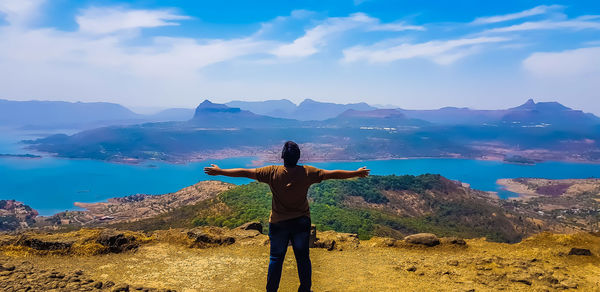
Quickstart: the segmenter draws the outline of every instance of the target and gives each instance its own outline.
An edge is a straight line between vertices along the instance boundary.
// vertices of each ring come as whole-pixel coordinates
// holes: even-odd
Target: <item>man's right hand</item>
[[[366,166],[364,166],[356,170],[358,178],[359,177],[365,177],[369,175],[370,173],[370,169],[367,169]]]

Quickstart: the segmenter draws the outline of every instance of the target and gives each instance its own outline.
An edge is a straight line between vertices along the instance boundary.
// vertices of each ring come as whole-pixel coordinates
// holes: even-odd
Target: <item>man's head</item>
[[[284,144],[281,157],[284,161],[284,165],[288,167],[292,167],[296,165],[300,157],[300,151],[299,147],[295,142],[291,141],[288,141]]]

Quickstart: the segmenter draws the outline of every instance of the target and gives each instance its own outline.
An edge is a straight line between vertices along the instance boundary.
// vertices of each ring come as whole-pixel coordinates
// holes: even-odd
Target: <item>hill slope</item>
[[[544,230],[552,230],[553,225],[544,220],[534,212],[521,212],[519,208],[506,208],[506,204],[516,204],[498,199],[492,194],[471,189],[437,175],[426,174],[419,176],[371,176],[367,178],[352,180],[331,180],[313,186],[309,192],[312,222],[321,230],[355,233],[363,239],[379,236],[399,238],[412,233],[429,232],[444,236],[456,236],[466,238],[486,237],[491,240],[505,242],[516,242],[528,235]],[[233,228],[250,221],[259,221],[266,227],[272,202],[267,184],[255,183],[233,187],[219,182],[200,182],[194,186],[172,194],[157,196],[138,195],[121,199],[111,199],[108,203],[78,204],[90,211],[71,211],[46,218],[39,219],[40,226],[54,225],[63,226],[110,226],[122,229],[151,231],[159,229],[184,228],[207,225]],[[171,203],[179,198],[189,204]],[[193,195],[187,190],[204,190]],[[218,194],[214,190],[222,190]]]

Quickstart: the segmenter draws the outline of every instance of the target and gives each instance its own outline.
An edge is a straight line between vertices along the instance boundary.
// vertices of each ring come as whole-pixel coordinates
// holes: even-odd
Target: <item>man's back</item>
[[[303,165],[297,165],[293,167],[287,167],[280,165],[273,165],[256,169],[256,180],[269,184],[273,196],[270,222],[274,223],[289,219],[296,218],[303,216],[310,216],[309,206],[307,198],[307,193],[310,185],[321,182],[324,177],[324,172],[320,169],[311,166]]]
[[[298,291],[310,291],[312,270],[309,254],[309,242],[311,221],[307,193],[310,185],[329,179],[344,179],[356,177],[365,177],[370,173],[366,167],[362,167],[355,171],[335,170],[323,170],[310,166],[297,165],[300,155],[300,150],[297,144],[288,140],[284,145],[281,157],[284,161],[284,166],[270,166],[254,169],[237,168],[233,169],[221,169],[214,164],[204,169],[208,175],[224,175],[234,177],[245,177],[269,184],[272,194],[272,208],[269,225],[270,257],[266,287],[267,291],[277,291],[279,284],[283,264],[289,241],[291,242],[297,264],[300,283]]]

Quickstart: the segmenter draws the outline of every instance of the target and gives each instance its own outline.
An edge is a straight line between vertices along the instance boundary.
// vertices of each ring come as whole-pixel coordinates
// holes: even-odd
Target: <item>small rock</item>
[[[459,264],[460,263],[456,260],[449,260],[447,263],[448,265],[453,266],[458,266]]]
[[[573,248],[569,251],[568,255],[575,255],[590,256],[592,255],[590,250],[589,249],[579,248]]]
[[[456,237],[448,237],[446,238],[442,238],[441,242],[445,244],[451,244],[455,245],[464,246],[466,245],[466,241],[463,239]]]
[[[314,248],[315,247],[315,243],[317,239],[317,234],[316,225],[312,224],[311,226],[309,240],[309,246],[310,248]]]
[[[106,281],[108,282],[105,282],[103,286],[109,288],[107,287],[111,287],[115,285],[115,283],[111,281]]]
[[[514,278],[510,279],[510,281],[518,283],[522,283],[530,286],[532,285],[532,282],[528,279],[524,278],[520,278],[520,277],[518,278]]]
[[[434,234],[428,233],[418,233],[420,234],[416,234],[410,235],[404,238],[404,239],[407,243],[423,245],[430,247],[435,246],[440,244],[440,240]]]
[[[254,222],[249,222],[237,227],[238,229],[247,230],[256,230],[260,233],[262,233],[263,229],[263,227],[261,223],[256,221],[252,221]]]
[[[410,272],[414,272],[418,269],[414,266],[412,266],[406,269],[406,270]]]
[[[549,283],[550,284],[558,284],[559,282],[559,280],[552,276],[548,276],[544,277],[540,277],[543,278],[541,279]]]
[[[50,276],[50,278],[54,278],[61,279],[65,277],[65,274],[56,272],[56,273],[53,272]]]
[[[566,280],[562,281],[558,284],[567,289],[577,289],[579,285],[575,282],[571,280]]]
[[[15,266],[13,265],[7,264],[9,265],[4,265],[0,264],[0,271],[13,271],[15,270]]]
[[[331,251],[335,249],[336,241],[331,239],[328,239],[324,240],[320,240],[314,243],[314,246],[317,248],[324,248],[328,250],[329,251]]]
[[[110,291],[115,292],[128,292],[129,290],[129,285],[125,284],[121,284],[117,285]]]
[[[101,289],[103,286],[103,282],[99,281],[95,283],[94,282],[93,287],[97,289]]]

